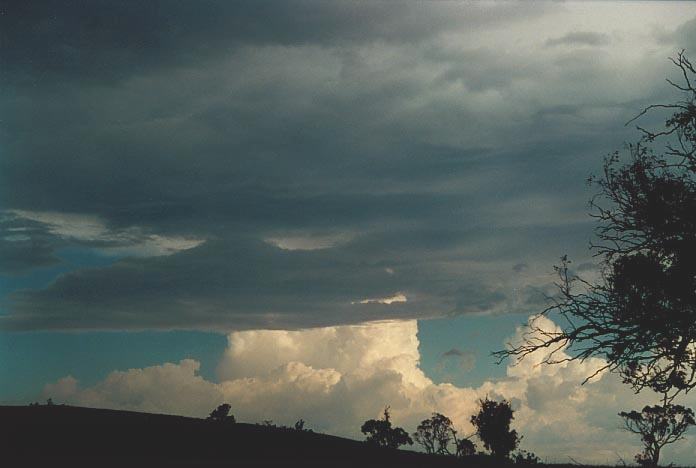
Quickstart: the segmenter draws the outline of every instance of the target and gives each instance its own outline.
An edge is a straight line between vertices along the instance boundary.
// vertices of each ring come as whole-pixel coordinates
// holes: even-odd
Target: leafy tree
[[[465,439],[456,440],[455,444],[456,446],[456,457],[465,457],[474,455],[476,452],[476,445],[470,440],[465,438]]]
[[[425,449],[426,453],[433,454],[451,454],[448,448],[450,443],[456,435],[452,422],[449,418],[439,413],[433,413],[431,418],[423,420],[418,426],[416,431],[413,435],[413,439]]]
[[[592,283],[581,279],[570,270],[570,261],[565,257],[556,269],[559,277],[558,294],[541,314],[560,316],[562,328],[557,331],[546,330],[532,321],[529,332],[521,344],[496,353],[500,360],[509,357],[519,360],[536,351],[545,352],[547,364],[569,360],[583,360],[592,356],[602,357],[607,364],[595,373],[607,370],[616,372],[637,391],[649,388],[672,398],[679,393],[696,387],[696,89],[692,84],[696,70],[682,51],[673,61],[681,75],[681,83],[667,81],[683,94],[683,99],[672,104],[653,105],[643,110],[636,119],[649,112],[664,111],[670,113],[662,130],[652,131],[637,126],[642,135],[637,143],[628,145],[626,158],[616,152],[606,157],[602,174],[589,180],[599,191],[591,201],[598,228],[591,249],[601,261],[602,276]],[[664,149],[657,154],[651,147],[657,141],[664,141]],[[571,357],[559,357],[558,352],[570,348]]]
[[[229,415],[231,407],[228,403],[223,403],[211,412],[207,419],[211,421],[223,422],[234,423],[235,419],[233,415]]]
[[[392,427],[390,419],[389,407],[384,408],[383,418],[378,420],[371,419],[365,422],[361,427],[361,432],[367,436],[366,439],[367,442],[382,447],[396,449],[403,445],[412,445],[413,441],[405,430],[399,427]]]
[[[636,461],[643,466],[658,466],[661,449],[666,445],[673,443],[684,438],[683,435],[689,426],[696,424],[693,411],[680,405],[674,405],[667,403],[663,405],[645,406],[641,412],[634,411],[618,413],[624,419],[625,429],[640,436],[644,446],[643,452],[635,456]]]
[[[467,438],[462,439],[458,439],[457,432],[454,428],[452,421],[447,417],[439,413],[433,413],[432,417],[421,421],[413,435],[414,440],[421,445],[425,449],[426,453],[444,455],[454,455],[458,457],[469,456],[475,454],[476,448],[475,444]],[[450,450],[450,443],[454,446],[454,454]]]
[[[514,463],[520,465],[536,465],[542,463],[538,456],[532,452],[524,450],[520,450],[513,455]]]
[[[513,411],[509,402],[505,400],[500,402],[486,398],[485,400],[479,400],[480,410],[476,415],[472,416],[470,421],[476,429],[476,433],[483,443],[485,448],[490,451],[493,456],[503,458],[508,458],[509,454],[518,446],[520,439],[516,431],[510,429],[510,424],[513,418]]]

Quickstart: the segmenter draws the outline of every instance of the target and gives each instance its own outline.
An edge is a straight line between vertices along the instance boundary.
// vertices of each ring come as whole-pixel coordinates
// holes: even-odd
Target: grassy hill
[[[409,450],[388,450],[376,448],[363,442],[317,433],[243,423],[228,424],[178,416],[55,405],[54,406],[0,406],[0,467],[17,467],[26,466],[47,468],[62,467],[235,467],[356,467],[493,468],[498,465],[489,458],[478,456],[460,460],[450,457],[432,456]],[[560,468],[574,465],[545,465]]]
[[[418,452],[381,450],[358,441],[316,433],[242,423],[228,424],[177,416],[54,405],[50,406],[0,406],[0,460],[12,462],[1,466],[40,466],[44,467],[69,466],[104,466],[247,467],[285,466],[330,467],[360,467],[364,466],[395,467],[446,467],[463,466],[461,461],[450,458],[429,456]]]

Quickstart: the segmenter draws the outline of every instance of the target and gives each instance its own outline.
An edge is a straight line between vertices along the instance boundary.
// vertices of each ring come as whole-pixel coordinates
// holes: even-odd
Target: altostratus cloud
[[[104,254],[119,256],[125,256],[148,257],[170,255],[197,247],[203,243],[205,239],[189,237],[161,235],[149,232],[137,226],[131,226],[124,228],[110,228],[104,219],[94,215],[58,212],[48,212],[21,210],[9,210],[1,215],[14,217],[17,222],[28,221],[43,225],[48,232],[57,238],[90,247]]]

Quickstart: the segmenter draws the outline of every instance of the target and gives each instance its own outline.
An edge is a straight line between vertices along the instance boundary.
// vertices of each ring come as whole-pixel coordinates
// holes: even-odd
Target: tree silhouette
[[[673,405],[668,402],[663,405],[645,406],[641,412],[634,411],[618,413],[624,419],[625,429],[640,436],[645,449],[635,457],[636,461],[643,466],[658,466],[661,449],[666,445],[673,443],[684,438],[683,435],[690,426],[696,424],[693,411],[680,405]]]
[[[646,388],[668,395],[671,401],[677,393],[696,387],[696,89],[692,85],[696,71],[682,51],[673,61],[681,75],[682,83],[668,82],[684,94],[683,100],[670,104],[653,105],[643,110],[636,119],[651,111],[665,111],[671,114],[662,130],[652,131],[637,127],[641,134],[638,143],[628,145],[627,157],[622,157],[616,152],[606,157],[601,175],[588,181],[599,189],[591,204],[598,226],[591,249],[601,262],[602,275],[598,281],[588,282],[573,274],[566,256],[556,268],[559,277],[557,295],[541,315],[560,315],[562,327],[559,331],[545,330],[533,319],[523,342],[496,353],[500,361],[508,357],[519,360],[536,351],[545,352],[545,363],[556,363],[568,360],[583,360],[592,356],[602,357],[607,363],[587,379],[605,370],[617,372],[638,392]],[[664,149],[658,155],[648,146],[659,140],[664,142]],[[560,357],[558,352],[570,348],[571,357]]]
[[[470,421],[476,429],[476,433],[483,443],[485,448],[490,451],[493,456],[503,458],[508,458],[509,454],[518,446],[520,438],[518,436],[516,431],[510,429],[510,424],[513,418],[513,411],[509,402],[505,400],[498,402],[487,398],[479,401],[480,410],[476,415],[472,416]]]
[[[361,427],[361,432],[367,436],[366,439],[367,442],[382,447],[396,449],[403,445],[412,445],[413,441],[405,430],[399,427],[392,427],[390,419],[389,407],[384,408],[383,418],[378,420],[372,419],[365,422]]]
[[[542,463],[538,456],[532,452],[524,450],[520,450],[513,455],[513,460],[516,465],[536,465]]]
[[[449,418],[439,413],[433,413],[432,417],[424,420],[417,426],[417,430],[413,435],[413,439],[424,448],[425,452],[431,454],[451,454],[448,447],[450,443],[456,435],[452,422]]]
[[[235,419],[233,415],[229,415],[231,407],[228,403],[223,403],[211,412],[207,419],[212,421],[234,423]]]
[[[456,440],[455,445],[456,443],[456,456],[459,457],[473,456],[476,452],[476,445],[470,440],[465,438],[465,439]]]
[[[304,431],[305,429],[305,421],[302,419],[300,419],[294,423],[294,429],[300,431]]]

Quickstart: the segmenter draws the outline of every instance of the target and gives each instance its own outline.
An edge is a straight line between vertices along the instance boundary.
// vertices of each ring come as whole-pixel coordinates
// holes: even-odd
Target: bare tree
[[[545,362],[552,364],[572,360],[584,360],[593,356],[603,357],[607,364],[586,380],[605,370],[617,372],[637,392],[647,388],[669,395],[669,399],[696,386],[696,90],[692,84],[696,71],[682,50],[673,61],[682,78],[682,83],[668,82],[684,95],[683,100],[670,104],[649,106],[637,116],[661,109],[672,113],[662,130],[652,131],[637,126],[642,135],[637,144],[628,145],[628,158],[616,152],[606,157],[601,175],[589,179],[600,191],[590,202],[599,226],[591,249],[599,260],[602,272],[600,280],[590,283],[572,272],[569,260],[564,256],[558,268],[557,295],[550,299],[552,304],[539,315],[554,317],[562,329],[549,331],[533,320],[522,342],[495,353],[500,360],[511,358],[517,361],[537,351],[545,352]],[[664,150],[658,155],[648,146],[659,140],[665,142]],[[560,353],[568,348],[570,355]]]
[[[634,457],[640,465],[653,467],[658,465],[661,450],[664,446],[675,442],[684,438],[683,435],[690,426],[696,424],[693,411],[680,405],[674,405],[667,403],[663,405],[645,406],[641,412],[634,411],[618,413],[624,420],[624,425],[626,430],[640,436],[644,446],[643,452]]]

